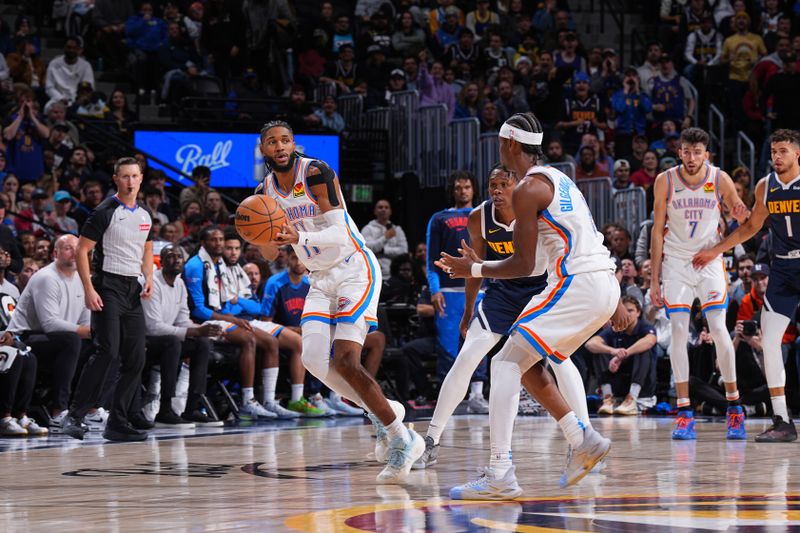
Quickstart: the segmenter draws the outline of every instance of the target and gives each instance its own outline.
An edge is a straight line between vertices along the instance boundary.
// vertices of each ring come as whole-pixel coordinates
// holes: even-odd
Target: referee
[[[63,425],[63,433],[81,440],[86,430],[81,421],[90,407],[96,404],[102,392],[102,385],[108,372],[119,372],[114,388],[110,413],[103,436],[108,441],[138,441],[147,439],[147,433],[134,428],[127,416],[136,388],[141,384],[141,375],[145,359],[145,319],[140,299],[151,296],[153,272],[152,239],[152,222],[149,213],[137,203],[137,197],[143,178],[142,170],[135,158],[125,157],[116,161],[113,179],[117,190],[116,194],[100,203],[81,228],[77,257],[77,269],[84,287],[86,305],[92,313],[91,324],[94,351],[83,370],[68,414]],[[90,274],[89,255],[94,249],[94,275]]]

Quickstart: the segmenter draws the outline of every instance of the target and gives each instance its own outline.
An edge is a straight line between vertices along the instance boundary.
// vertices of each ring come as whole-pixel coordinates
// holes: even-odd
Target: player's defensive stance
[[[484,297],[476,307],[475,303],[481,286],[481,278],[471,278],[466,281],[466,304],[461,324],[461,333],[464,338],[464,343],[441,387],[436,407],[425,437],[425,454],[413,465],[415,469],[431,467],[438,462],[439,441],[448,421],[465,395],[472,374],[483,358],[508,332],[531,298],[545,290],[547,283],[546,263],[543,254],[537,254],[535,271],[519,279],[488,280]],[[483,260],[502,260],[514,254],[513,235],[515,221],[512,200],[513,191],[518,182],[516,175],[499,166],[489,174],[489,192],[491,199],[484,202],[470,213],[468,223],[471,247]],[[571,360],[553,366],[560,391],[585,426],[590,426],[584,386],[580,373]]]
[[[482,261],[464,242],[461,258],[443,255],[441,267],[454,276],[511,279],[530,275],[536,264],[537,248],[547,259],[548,282],[545,290],[532,298],[512,327],[508,341],[492,362],[492,386],[490,396],[490,430],[491,450],[489,466],[478,480],[452,488],[450,496],[455,499],[513,499],[522,493],[515,476],[511,453],[511,441],[522,375],[536,385],[531,392],[558,422],[571,447],[561,486],[571,485],[583,478],[609,451],[611,442],[591,428],[585,428],[574,412],[570,410],[542,363],[545,356],[557,364],[569,356],[610,319],[616,330],[627,328],[630,317],[620,302],[620,288],[614,276],[615,266],[602,242],[602,236],[596,229],[589,209],[581,193],[569,178],[555,169],[536,165],[541,156],[542,130],[540,123],[532,113],[514,115],[504,123],[500,131],[500,163],[509,171],[523,177],[515,188],[512,199],[516,222],[513,238],[514,253],[502,261]]]

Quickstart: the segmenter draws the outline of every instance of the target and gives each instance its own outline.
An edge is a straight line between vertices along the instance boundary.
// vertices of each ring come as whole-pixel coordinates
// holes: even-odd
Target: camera
[[[390,222],[388,222],[385,226],[385,227],[387,230],[391,230],[393,228],[393,224]]]
[[[757,334],[757,325],[756,321],[750,320],[746,320],[748,321],[743,321],[742,326],[743,326],[742,331],[743,336],[751,337]]]

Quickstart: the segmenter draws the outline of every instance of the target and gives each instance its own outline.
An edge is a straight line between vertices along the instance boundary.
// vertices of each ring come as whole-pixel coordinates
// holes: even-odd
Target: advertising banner
[[[195,166],[204,165],[212,170],[211,186],[215,188],[224,188],[228,187],[249,188],[254,187],[262,180],[265,172],[263,159],[258,147],[259,133],[189,132],[179,131],[135,131],[134,143],[137,148],[190,175]],[[295,139],[298,151],[311,157],[326,161],[338,174],[339,168],[339,138],[335,135],[312,135],[296,134]],[[162,169],[171,177],[187,185],[192,184],[177,174],[155,163],[151,163],[152,168]]]

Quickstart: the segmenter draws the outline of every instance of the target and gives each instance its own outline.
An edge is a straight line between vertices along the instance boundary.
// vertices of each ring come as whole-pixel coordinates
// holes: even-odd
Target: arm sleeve
[[[91,313],[88,308],[84,306],[80,314],[78,321],[78,326],[90,326],[91,322]]]
[[[164,321],[162,311],[164,305],[169,305],[163,299],[160,287],[154,283],[154,289],[149,299],[142,299],[142,306],[145,314],[146,330],[147,335],[154,336],[177,336],[184,340],[186,333],[186,328],[177,327]]]
[[[180,293],[179,310],[178,314],[175,320],[175,326],[187,328],[192,327],[195,325],[191,319],[188,304],[188,296],[186,286],[181,278],[177,278],[175,282],[180,287],[179,289]]]
[[[715,55],[709,60],[708,64],[709,66],[718,65],[720,62],[720,58],[722,50],[722,37],[718,32],[715,37]]]
[[[101,240],[113,217],[114,209],[103,207],[96,210],[90,214],[80,231],[80,235],[97,242]]]
[[[387,242],[381,229],[378,225],[369,223],[361,231],[365,239],[367,247],[371,249],[374,252],[378,253],[384,251],[384,247]]]
[[[55,83],[54,69],[55,65],[51,63],[48,67],[46,72],[45,81],[45,89],[47,96],[51,99],[56,100],[60,100],[64,98],[64,95],[56,88]]]
[[[260,316],[274,317],[274,306],[279,287],[277,281],[271,278],[267,283],[264,289],[264,293],[262,298]]]
[[[397,257],[397,256],[408,253],[408,245],[406,235],[400,226],[393,226],[396,231],[396,236],[388,241],[387,240],[383,250],[385,254],[391,258]]]
[[[259,316],[261,311],[261,307],[260,303],[254,300],[247,298],[240,297],[238,301],[239,306],[248,314],[255,317]]]
[[[191,316],[198,321],[203,322],[211,319],[213,311],[206,306],[205,295],[203,289],[203,281],[204,275],[202,261],[194,261],[190,260],[186,265],[184,269],[184,279],[189,297],[192,303]]]
[[[346,213],[344,209],[333,209],[323,214],[323,216],[330,226],[323,230],[314,232],[299,232],[298,240],[300,245],[305,246],[316,246],[320,247],[331,246],[344,246],[349,242],[348,237],[347,224],[345,218]]]
[[[77,331],[78,324],[70,322],[61,318],[61,312],[59,304],[61,293],[59,285],[57,281],[48,277],[42,279],[47,282],[40,285],[31,289],[37,288],[36,297],[32,299],[35,310],[43,329],[45,333],[49,333],[61,331],[68,331],[73,332]]]
[[[430,220],[428,226],[426,238],[426,245],[427,255],[426,259],[427,267],[427,276],[430,294],[435,294],[440,292],[440,283],[439,276],[433,261],[440,256],[441,248],[439,225],[439,217],[435,214]]]
[[[687,62],[691,64],[695,64],[698,62],[694,56],[694,52],[696,37],[696,35],[693,31],[687,38],[685,49],[684,52],[684,57]]]
[[[626,107],[625,96],[623,91],[619,89],[612,97],[612,106],[616,113],[620,113],[624,111]]]

